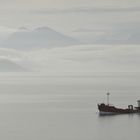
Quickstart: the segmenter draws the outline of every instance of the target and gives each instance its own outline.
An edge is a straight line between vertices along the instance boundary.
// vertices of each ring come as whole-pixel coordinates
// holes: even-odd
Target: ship
[[[107,96],[107,104],[103,103],[98,104],[98,108],[100,116],[101,115],[112,115],[123,114],[127,114],[140,113],[140,100],[136,101],[138,102],[138,106],[136,107],[135,107],[132,105],[128,105],[128,107],[126,108],[119,108],[114,106],[109,103],[109,97],[110,93],[108,91]]]

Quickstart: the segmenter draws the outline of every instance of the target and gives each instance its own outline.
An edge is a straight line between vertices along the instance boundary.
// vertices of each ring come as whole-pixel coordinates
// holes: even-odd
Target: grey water
[[[128,104],[132,104],[137,107],[137,100],[140,99],[140,73],[101,73],[85,76],[48,76],[42,75],[34,76],[23,76],[17,75],[13,76],[0,76],[0,139],[3,140],[72,140],[125,140],[123,139],[132,140],[138,140],[140,136],[140,114],[105,116],[99,116],[97,106],[98,103],[102,102],[106,102],[106,92],[110,91],[110,103],[116,106],[125,108]]]

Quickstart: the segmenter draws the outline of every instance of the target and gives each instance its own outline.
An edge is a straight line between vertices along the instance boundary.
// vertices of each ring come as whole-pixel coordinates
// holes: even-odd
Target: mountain
[[[73,38],[58,32],[50,28],[46,27],[39,27],[41,28],[37,28],[31,31],[29,30],[22,30],[14,33],[7,39],[3,42],[2,42],[1,46],[4,47],[20,49],[35,48],[42,47],[46,47],[50,48],[53,47],[57,47],[73,45],[78,44],[78,42],[77,40]]]
[[[85,26],[84,28],[80,28],[74,31],[75,33],[75,37],[79,40],[86,44],[105,44],[117,45],[122,44],[136,44],[134,45],[140,44],[140,25],[139,23],[127,22],[121,23],[123,22],[121,22],[113,24],[111,23],[109,23],[96,25],[96,24],[91,27]]]
[[[135,31],[127,30],[129,31],[125,31],[121,30],[123,31],[117,31],[115,30],[110,33],[100,36],[95,42],[95,43],[99,44],[97,43],[102,44],[140,44],[140,32],[136,30]]]
[[[0,59],[0,72],[22,72],[26,70],[17,64],[7,59]]]

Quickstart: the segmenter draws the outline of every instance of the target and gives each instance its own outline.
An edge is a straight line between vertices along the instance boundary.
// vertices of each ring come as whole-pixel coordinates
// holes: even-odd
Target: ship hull
[[[117,108],[113,106],[107,105],[106,105],[102,103],[103,104],[98,104],[99,114],[102,115],[108,115],[123,114],[129,114],[136,113],[140,113],[140,109],[139,108],[135,109],[132,108],[134,107],[126,108],[128,109]]]
[[[116,115],[117,113],[112,112],[100,111],[99,110],[99,114],[102,115]]]

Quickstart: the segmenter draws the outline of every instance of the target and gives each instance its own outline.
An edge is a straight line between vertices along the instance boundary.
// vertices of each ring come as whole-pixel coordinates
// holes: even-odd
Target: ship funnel
[[[138,103],[138,107],[140,107],[140,100],[138,100],[137,103]]]

